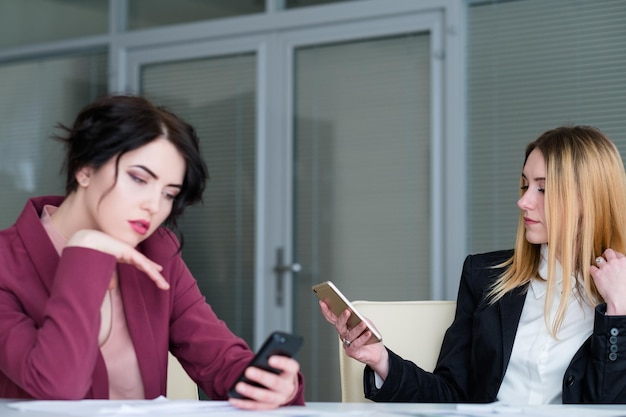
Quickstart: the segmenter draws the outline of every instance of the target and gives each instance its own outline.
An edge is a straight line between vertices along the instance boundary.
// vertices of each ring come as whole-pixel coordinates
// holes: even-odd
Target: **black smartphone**
[[[234,387],[238,382],[243,381],[251,385],[262,387],[263,386],[248,379],[244,375],[245,371],[250,365],[276,374],[280,374],[280,370],[271,367],[268,363],[269,356],[280,355],[290,357],[294,357],[300,348],[303,342],[303,337],[283,332],[273,331],[265,341],[254,357],[229,390],[229,397],[238,398],[248,399],[237,392]]]

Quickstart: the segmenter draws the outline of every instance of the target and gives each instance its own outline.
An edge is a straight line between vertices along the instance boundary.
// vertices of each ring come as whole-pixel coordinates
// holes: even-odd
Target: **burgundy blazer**
[[[207,304],[194,279],[177,251],[178,243],[174,235],[165,228],[160,228],[137,248],[150,259],[163,266],[162,274],[172,287],[167,291],[161,290],[143,273],[132,266],[117,263],[113,256],[89,249],[74,247],[66,248],[59,257],[41,224],[40,215],[45,204],[60,205],[64,197],[42,197],[29,200],[13,227],[0,232],[0,397],[9,398],[64,399],[108,398],[108,383],[106,367],[98,345],[98,333],[100,326],[100,308],[114,269],[118,270],[119,282],[129,331],[135,349],[146,397],[151,398],[166,394],[167,352],[171,351],[179,360],[189,375],[211,399],[227,399],[228,389],[254,355],[244,341],[232,333]],[[303,404],[303,382],[300,374],[299,391],[292,404]]]

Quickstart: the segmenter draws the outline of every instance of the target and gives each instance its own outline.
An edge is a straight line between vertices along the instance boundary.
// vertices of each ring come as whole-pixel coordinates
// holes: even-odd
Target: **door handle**
[[[297,263],[289,264],[284,264],[284,249],[280,247],[276,249],[276,263],[273,269],[275,273],[276,277],[276,306],[283,306],[284,302],[284,273],[290,273],[299,272],[301,269],[301,265]]]

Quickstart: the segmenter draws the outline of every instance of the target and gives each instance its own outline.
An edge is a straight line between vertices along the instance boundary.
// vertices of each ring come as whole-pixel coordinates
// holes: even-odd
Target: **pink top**
[[[101,326],[98,339],[101,352],[106,365],[109,383],[109,399],[144,399],[145,395],[137,358],[127,326],[121,293],[117,284],[118,277],[116,271],[112,275],[111,283],[103,301],[101,309]],[[42,211],[41,220],[43,226],[59,255],[67,243],[67,238],[60,233],[53,223],[51,216],[57,208],[47,204]]]

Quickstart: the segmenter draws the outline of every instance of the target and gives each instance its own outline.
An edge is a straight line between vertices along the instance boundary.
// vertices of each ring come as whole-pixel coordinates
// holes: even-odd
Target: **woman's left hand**
[[[229,398],[229,402],[238,408],[251,410],[272,409],[285,405],[292,401],[298,392],[298,381],[299,363],[295,360],[291,358],[278,355],[274,355],[269,358],[268,363],[270,366],[281,371],[280,375],[251,366],[245,370],[245,376],[250,380],[260,384],[264,387],[259,387],[253,386],[244,382],[239,382],[235,387],[236,391],[249,399],[245,399]]]
[[[626,256],[611,249],[604,250],[603,256],[596,259],[596,265],[590,266],[590,273],[600,294],[606,302],[607,308],[606,315],[626,315]]]

